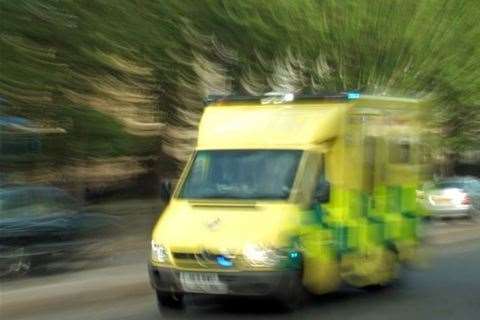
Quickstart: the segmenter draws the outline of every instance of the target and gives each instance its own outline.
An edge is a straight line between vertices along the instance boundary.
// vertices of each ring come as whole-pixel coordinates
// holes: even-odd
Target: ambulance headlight
[[[168,252],[165,246],[157,243],[152,240],[151,243],[151,257],[153,261],[159,262],[164,263],[162,262],[167,262],[168,258]]]
[[[273,267],[277,265],[283,257],[278,251],[274,249],[261,246],[254,244],[248,244],[244,247],[243,254],[245,259],[251,266],[256,267]]]

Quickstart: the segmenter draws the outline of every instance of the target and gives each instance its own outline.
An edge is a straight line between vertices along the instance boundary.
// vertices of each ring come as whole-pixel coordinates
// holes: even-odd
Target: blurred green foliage
[[[191,146],[203,96],[209,92],[258,94],[273,90],[303,92],[358,90],[374,94],[407,95],[432,99],[431,125],[439,130],[444,151],[458,152],[480,148],[480,28],[477,20],[480,15],[480,3],[476,0],[296,0],[259,1],[177,0],[150,1],[144,0],[94,1],[90,0],[18,0],[14,1],[2,0],[0,4],[1,33],[0,38],[1,67],[0,78],[0,95],[20,113],[25,112],[34,118],[69,118],[72,123],[68,148],[79,156],[114,155],[131,152],[149,152],[155,149],[160,140],[143,139],[139,142],[122,131],[122,118],[131,117],[141,122],[161,122],[165,125],[161,140],[172,150]]]

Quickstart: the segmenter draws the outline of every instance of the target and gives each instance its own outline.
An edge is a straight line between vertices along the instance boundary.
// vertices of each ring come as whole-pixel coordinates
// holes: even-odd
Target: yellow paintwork
[[[173,200],[162,215],[154,230],[154,239],[171,249],[180,252],[197,252],[207,247],[215,252],[227,252],[237,254],[241,254],[245,244],[250,243],[256,244],[260,243],[267,246],[285,246],[288,240],[287,233],[296,231],[291,229],[299,225],[300,216],[295,205],[279,201],[275,202],[249,203],[236,203],[228,201],[218,201],[214,203],[206,201]],[[207,224],[218,218],[222,218],[217,230],[210,230]]]
[[[259,106],[211,106],[206,108],[200,124],[198,138],[198,149],[204,149],[303,149],[307,146],[315,145],[338,136],[339,132],[338,124],[349,105],[345,103],[337,103],[335,104],[299,105]]]
[[[304,285],[311,292],[322,293],[334,290],[344,281],[357,286],[386,283],[397,275],[392,266],[392,252],[385,246],[385,240],[396,245],[400,258],[409,254],[418,243],[413,232],[415,219],[403,215],[416,212],[411,197],[421,178],[421,167],[415,142],[409,150],[410,162],[406,164],[389,163],[390,149],[397,139],[419,139],[421,124],[417,122],[419,102],[415,100],[365,96],[357,100],[293,102],[279,105],[238,102],[218,103],[207,107],[200,123],[197,150],[240,149],[296,149],[304,151],[289,199],[280,201],[216,200],[188,200],[177,198],[191,166],[190,160],[180,178],[172,198],[153,230],[152,239],[168,248],[168,252],[200,252],[206,249],[220,254],[229,253],[241,256],[245,244],[258,244],[266,247],[281,248],[291,245],[291,238],[299,238],[299,250],[303,252]],[[325,157],[325,174],[331,185],[330,203],[322,206],[327,214],[322,222],[315,222],[310,201],[316,171],[320,164],[321,155]],[[366,146],[366,136],[375,140],[374,169],[365,164],[370,152]],[[342,245],[354,250],[347,253],[340,253],[338,233],[347,229],[348,237]],[[244,263],[233,269],[211,268],[219,272],[233,272],[258,269]],[[381,219],[385,232],[385,239],[379,241],[380,227],[370,219]],[[162,265],[187,270],[189,266],[180,266],[170,261]],[[207,226],[218,218],[221,222],[213,230]],[[153,265],[161,265],[153,260]]]

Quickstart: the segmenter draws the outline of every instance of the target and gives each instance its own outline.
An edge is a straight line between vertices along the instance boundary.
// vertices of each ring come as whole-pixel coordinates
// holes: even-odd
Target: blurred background
[[[271,91],[296,93],[359,91],[363,93],[421,98],[431,102],[425,112],[425,124],[429,130],[429,160],[432,166],[428,183],[417,193],[432,217],[450,218],[429,223],[427,235],[443,244],[460,241],[462,249],[467,238],[480,237],[480,230],[472,213],[480,210],[480,31],[478,24],[480,4],[477,0],[309,0],[287,1],[149,0],[109,1],[5,0],[0,2],[0,272],[5,314],[18,312],[14,305],[34,293],[20,295],[19,290],[36,290],[46,283],[73,282],[80,272],[106,272],[81,275],[82,279],[107,279],[112,265],[132,274],[143,274],[146,264],[144,247],[152,224],[163,207],[160,197],[162,180],[175,179],[193,148],[204,97],[210,94],[258,95]],[[131,318],[147,318],[135,303],[137,312]],[[477,249],[474,263],[480,263],[480,253]],[[51,292],[64,292],[64,284]],[[121,281],[113,277],[109,283]]]

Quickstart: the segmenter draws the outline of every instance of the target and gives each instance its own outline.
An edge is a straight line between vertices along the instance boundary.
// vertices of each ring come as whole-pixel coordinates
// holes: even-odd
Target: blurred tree
[[[2,62],[0,76],[0,95],[12,105],[38,118],[64,119],[67,114],[74,127],[70,148],[78,148],[77,153],[91,156],[108,153],[121,154],[133,146],[121,131],[138,136],[161,136],[157,143],[144,142],[145,150],[157,152],[161,141],[164,150],[180,161],[184,161],[191,150],[202,108],[201,98],[210,93],[260,94],[271,90],[280,91],[306,92],[358,90],[368,93],[425,97],[433,100],[431,125],[441,129],[443,151],[455,154],[479,148],[480,106],[480,32],[477,21],[480,11],[480,2],[473,0],[348,0],[340,2],[334,0],[222,1],[218,0],[152,1],[144,0],[92,1],[84,0],[4,1],[0,2],[2,30],[0,48]],[[96,140],[97,146],[82,142],[104,131],[115,139]],[[90,113],[88,107],[105,116]]]

